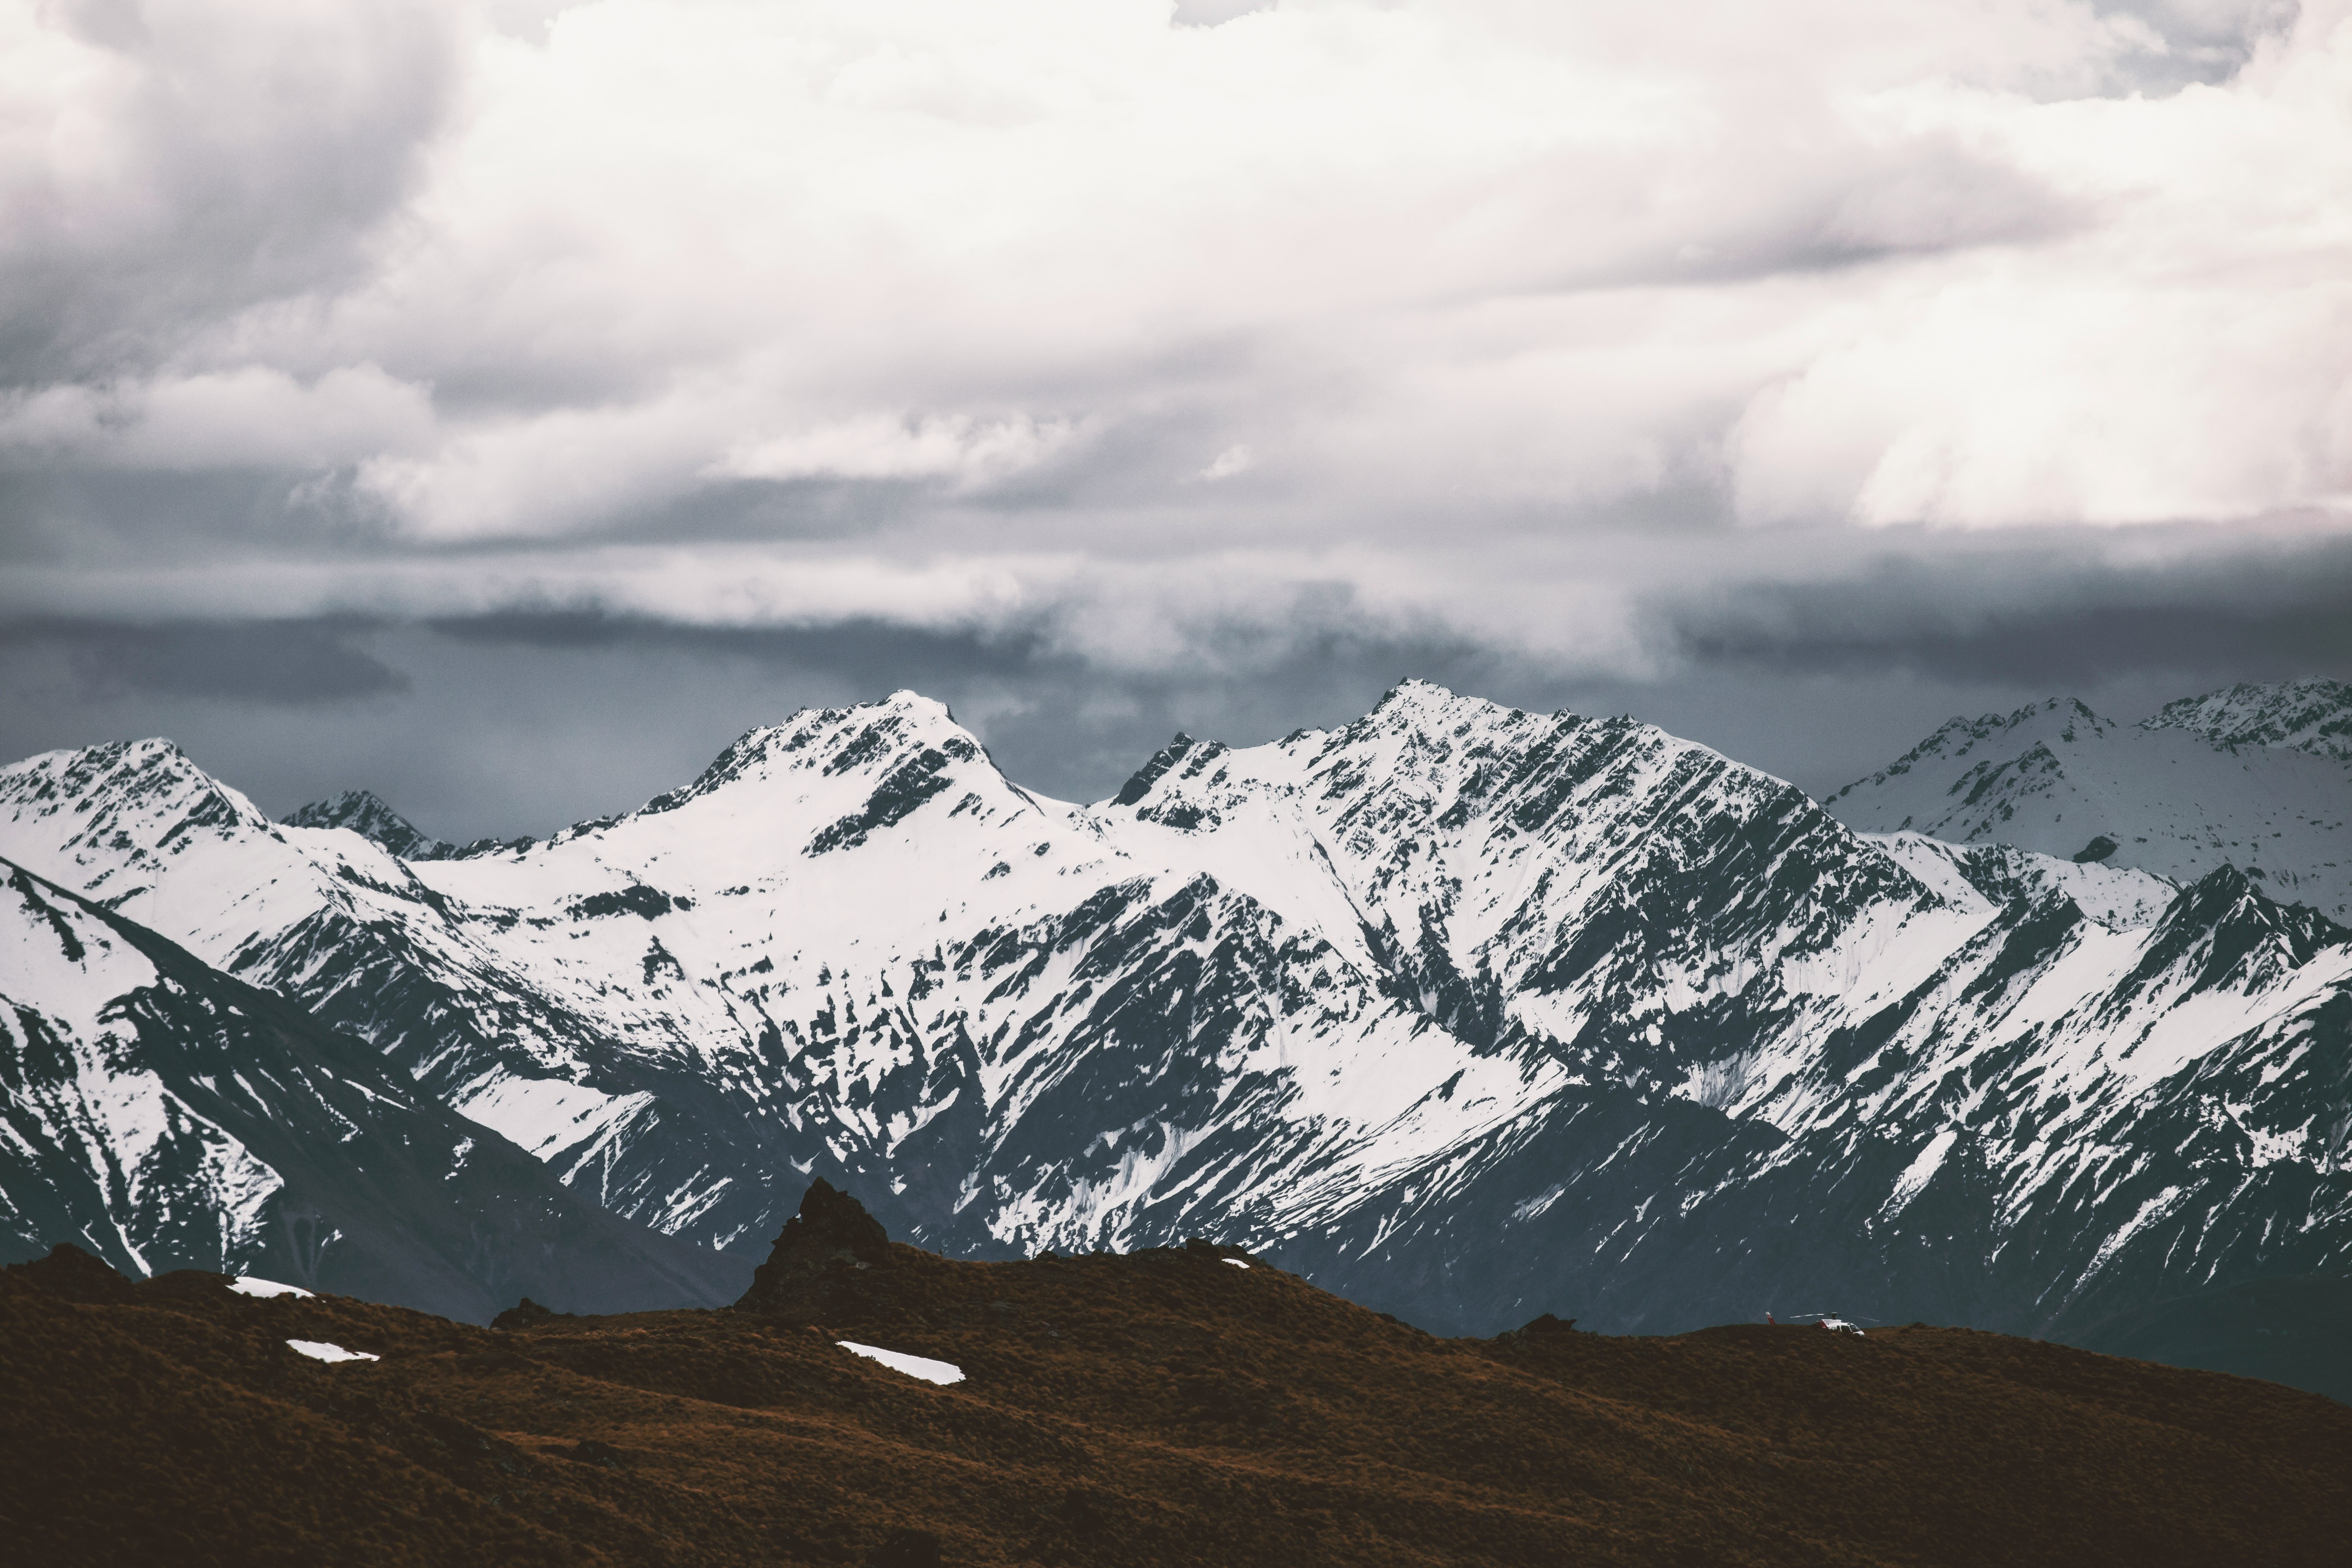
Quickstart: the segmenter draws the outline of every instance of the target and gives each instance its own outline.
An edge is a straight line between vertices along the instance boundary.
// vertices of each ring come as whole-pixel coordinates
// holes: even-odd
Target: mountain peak
[[[1395,722],[1410,722],[1418,716],[1445,712],[1467,705],[1481,710],[1499,710],[1499,706],[1484,699],[1465,697],[1438,683],[1416,678],[1403,679],[1385,693],[1368,717]]]
[[[654,816],[672,811],[740,779],[816,766],[828,777],[908,749],[934,748],[959,759],[984,754],[976,739],[957,723],[946,703],[903,688],[880,700],[836,709],[803,708],[778,724],[753,727],[732,742],[691,783],[650,800],[635,815]]]
[[[2226,861],[2185,888],[2155,929],[2137,974],[2147,975],[2190,959],[2200,990],[2242,989],[2273,980],[2280,968],[2299,968],[2322,951],[2352,942],[2352,932],[2306,906],[2282,903],[2270,896],[2255,875]]]
[[[68,812],[78,827],[59,847],[67,852],[112,850],[126,843],[151,841],[165,849],[199,834],[228,839],[250,832],[275,835],[277,826],[243,795],[212,778],[172,740],[153,737],[44,753],[0,768],[0,816],[23,823]]]
[[[447,858],[457,852],[452,845],[426,837],[369,790],[347,790],[331,798],[304,805],[282,819],[285,826],[319,828],[346,828],[372,840],[397,858],[412,861]]]
[[[1852,782],[1826,798],[1832,803],[1882,785],[1927,764],[1950,763],[1983,751],[2002,757],[2054,740],[2072,742],[2084,734],[2104,734],[2116,727],[2076,698],[2065,697],[2029,703],[2006,713],[1986,713],[1974,718],[1956,714],[1895,761],[1869,776]]]
[[[78,795],[113,780],[138,777],[167,781],[211,781],[180,746],[167,737],[155,737],[104,742],[82,748],[65,748],[40,753],[0,769],[0,774],[53,780]]]
[[[862,1269],[888,1262],[890,1243],[886,1230],[855,1197],[819,1176],[811,1183],[794,1216],[786,1222],[772,1246],[770,1259],[757,1270],[752,1286],[739,1305],[754,1308],[810,1277],[845,1268]]]

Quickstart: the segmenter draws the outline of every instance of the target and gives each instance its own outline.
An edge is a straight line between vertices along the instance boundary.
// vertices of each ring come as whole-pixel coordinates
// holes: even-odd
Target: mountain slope
[[[67,1237],[142,1273],[195,1264],[423,1307],[480,1321],[520,1294],[597,1308],[723,1300],[732,1264],[595,1210],[504,1140],[419,1095],[362,1044],[321,1027],[297,1005],[222,976],[169,942],[5,862],[0,862],[0,1243],[23,1257]]]
[[[1675,1328],[1705,1312],[1833,1310],[1869,1321],[1955,1321],[2063,1338],[2123,1306],[2200,1285],[2339,1265],[2352,1247],[2352,1181],[2345,1171],[2347,1105],[2352,1102],[2352,1001],[2344,934],[2300,910],[2282,910],[2226,869],[2184,895],[2147,933],[2106,932],[2056,897],[2021,903],[1905,997],[1831,1032],[1810,1058],[1723,1062],[1670,1102],[1591,1094],[1435,1173],[1403,1212],[1369,1214],[1286,1257],[1297,1266],[1381,1305],[1408,1296],[1513,1311],[1553,1302],[1606,1322]]]
[[[2083,1329],[2074,1340],[2086,1349],[2171,1365],[2211,1370],[2305,1388],[2352,1406],[2352,1339],[2345,1329],[2352,1321],[2352,1273],[2269,1276],[2180,1296],[2132,1304]]]

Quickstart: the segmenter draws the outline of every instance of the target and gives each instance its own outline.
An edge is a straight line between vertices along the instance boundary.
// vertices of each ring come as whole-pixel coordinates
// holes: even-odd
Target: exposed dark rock
[[[600,892],[582,899],[569,906],[569,912],[576,919],[600,919],[625,913],[651,921],[673,910],[691,909],[692,900],[670,895],[643,884],[634,883],[622,890]]]
[[[756,1271],[751,1289],[735,1304],[740,1309],[780,1315],[824,1317],[827,1307],[858,1297],[856,1274],[891,1262],[891,1246],[886,1230],[856,1199],[819,1177],[810,1184],[794,1216],[784,1224],[768,1259]]]
[[[845,816],[815,836],[803,851],[812,857],[862,845],[869,835],[901,823],[923,805],[947,790],[950,782],[947,774],[950,758],[943,748],[927,748],[898,764],[877,786],[862,811]]]
[[[596,1439],[583,1439],[568,1451],[568,1457],[576,1461],[617,1469],[628,1468],[628,1459],[619,1449]]]
[[[132,1283],[103,1261],[71,1243],[59,1243],[42,1259],[9,1267],[5,1271],[7,1278],[23,1282],[51,1296],[88,1304],[114,1304],[133,1300]]]
[[[2080,851],[2072,856],[2075,863],[2089,863],[2103,862],[2115,854],[2118,847],[2116,840],[2105,835],[2095,836]]]
[[[281,819],[290,826],[348,828],[370,839],[401,859],[415,861],[447,858],[457,852],[453,846],[423,834],[371,792],[352,789],[329,799],[307,804]]]
[[[1507,1331],[1497,1336],[1500,1341],[1511,1341],[1524,1338],[1541,1339],[1567,1334],[1574,1331],[1576,1319],[1562,1320],[1547,1311],[1515,1330]]]
[[[525,1296],[513,1307],[499,1313],[492,1320],[491,1328],[501,1330],[522,1330],[551,1320],[573,1318],[575,1314],[556,1312]]]

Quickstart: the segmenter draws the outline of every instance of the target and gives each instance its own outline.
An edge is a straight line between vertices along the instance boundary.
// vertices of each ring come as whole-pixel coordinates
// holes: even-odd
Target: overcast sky
[[[1071,797],[1106,795],[1176,727],[1243,743],[1352,717],[1407,674],[1523,705],[1638,713],[1822,792],[1886,760],[1948,715],[2072,692],[2122,719],[2231,680],[2352,674],[2352,0],[0,0],[0,752],[167,732],[271,810],[363,784],[438,834],[538,832],[679,783],[747,725],[909,684],[949,700],[1018,780]]]

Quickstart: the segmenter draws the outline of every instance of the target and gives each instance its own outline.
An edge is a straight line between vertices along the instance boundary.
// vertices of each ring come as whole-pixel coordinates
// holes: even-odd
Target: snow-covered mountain
[[[1409,682],[1356,724],[1243,750],[1178,737],[1110,800],[1077,806],[1021,790],[939,704],[908,694],[751,731],[696,781],[631,813],[529,843],[409,863],[352,827],[276,825],[163,742],[52,753],[0,771],[0,849],[368,1041],[428,1094],[529,1149],[577,1192],[677,1237],[758,1253],[815,1173],[861,1194],[896,1234],[951,1254],[1129,1247],[1201,1232],[1250,1244],[1339,1291],[1430,1325],[1489,1329],[1554,1309],[1594,1326],[1664,1328],[1807,1309],[2059,1332],[2136,1292],[2320,1267],[2352,1249],[2344,1158],[2352,1042],[2352,937],[2320,915],[2275,901],[2272,868],[2158,866],[1855,831],[1788,784],[1633,721],[1529,714]]]
[[[2142,869],[2184,886],[2227,864],[2238,868],[2280,901],[2306,903],[2336,921],[2352,921],[2352,766],[2334,752],[2352,717],[2342,686],[2311,681],[2293,688],[2241,688],[2173,704],[2139,726],[2118,725],[2072,700],[2053,700],[2007,714],[1952,720],[1884,770],[1844,787],[1823,803],[1842,820],[1866,832],[1914,831],[1949,842],[2005,844],[2060,858]]]
[[[726,1300],[750,1270],[600,1211],[503,1139],[424,1096],[362,1043],[321,1026],[300,1006],[225,976],[166,941],[9,863],[0,865],[0,1250],[19,1258],[67,1239],[138,1273],[185,1266],[247,1273],[482,1321],[522,1293],[593,1310]]]
[[[2308,679],[2278,685],[2239,684],[2224,690],[2173,702],[2141,723],[2148,730],[2180,729],[2201,734],[2216,744],[2226,747],[2255,746],[2295,750],[2352,763],[2352,684],[2322,679]]]

